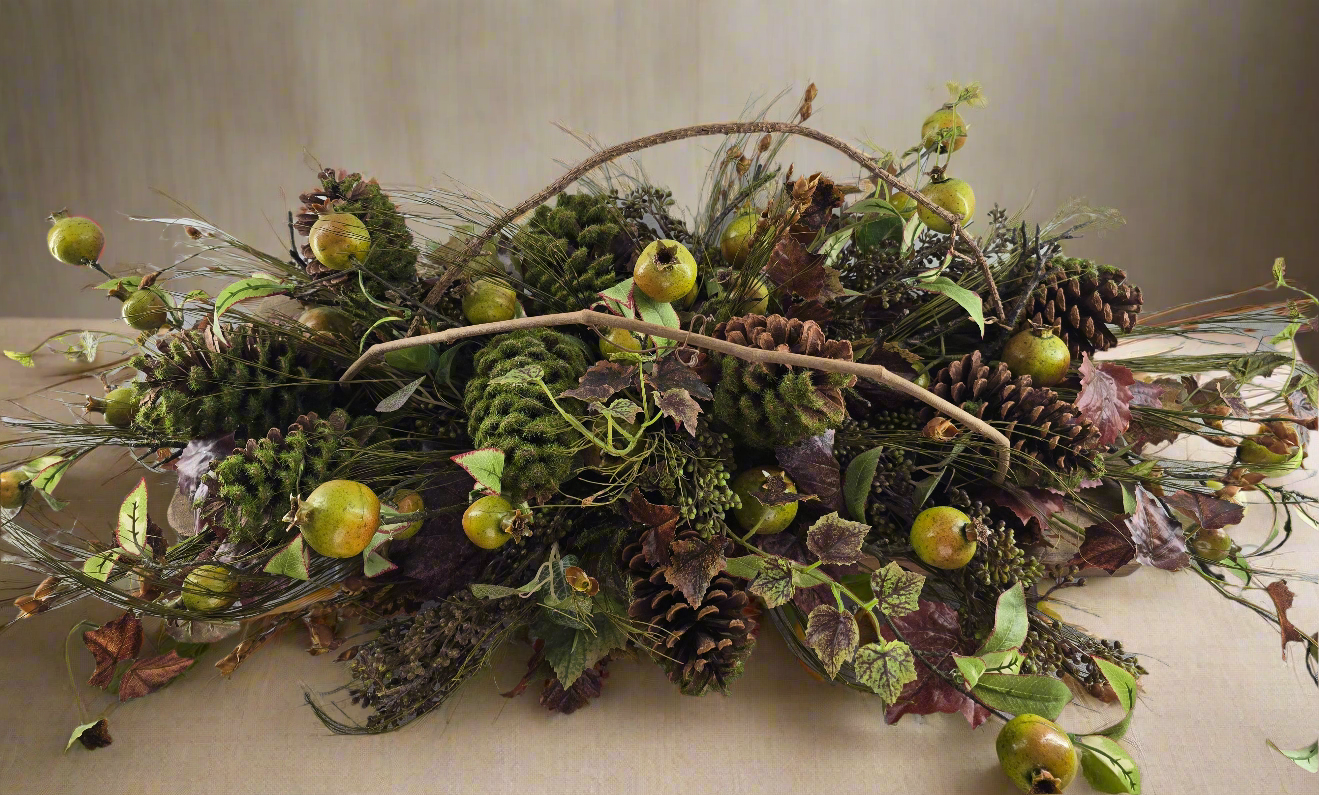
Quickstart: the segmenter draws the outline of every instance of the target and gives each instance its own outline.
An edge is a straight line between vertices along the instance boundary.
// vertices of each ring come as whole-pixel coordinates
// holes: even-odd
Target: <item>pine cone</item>
[[[728,573],[720,573],[712,581],[698,609],[692,609],[680,590],[667,583],[664,567],[653,567],[647,562],[639,540],[624,549],[622,557],[632,579],[630,617],[649,625],[648,637],[651,648],[673,682],[687,695],[702,695],[712,689],[727,694],[730,682],[739,676],[755,642],[754,631],[756,623],[749,615],[750,597]],[[692,531],[685,531],[677,537],[696,539],[700,536]]]
[[[792,444],[840,425],[846,414],[841,390],[856,383],[856,376],[773,364],[751,363],[730,355],[714,354],[711,359],[722,371],[714,396],[713,414],[749,445],[765,448]],[[746,346],[848,361],[853,360],[850,341],[829,340],[816,321],[791,320],[779,315],[746,315],[718,325],[711,336]]]
[[[556,395],[577,385],[588,364],[583,348],[568,335],[548,329],[528,329],[494,337],[474,357],[475,373],[466,386],[464,406],[469,416],[469,433],[476,448],[493,447],[505,452],[504,486],[532,498],[547,498],[571,475],[575,446],[581,439],[553,405],[539,385],[532,383],[490,384],[491,380],[522,367],[538,366],[551,393]],[[575,403],[570,399],[558,400],[567,409]]]
[[[225,341],[221,341],[211,328],[176,331],[160,339],[157,353],[135,355],[130,364],[144,376],[135,386],[141,399],[134,424],[167,440],[182,441],[233,431],[239,437],[283,427],[304,413],[328,413],[335,390],[325,385],[337,377],[335,365],[320,358],[315,351],[294,338],[248,325],[234,325],[225,328]]]
[[[1124,284],[1127,274],[1122,269],[1098,265],[1088,260],[1060,257],[1054,259],[1044,280],[1029,298],[1024,316],[1025,322],[1054,327],[1068,344],[1074,360],[1084,353],[1107,350],[1118,343],[1109,323],[1128,333],[1134,326],[1143,302],[1141,288]]]
[[[1099,439],[1099,432],[1089,421],[1082,418],[1073,404],[1063,400],[1051,389],[1033,387],[1029,376],[1014,377],[1005,364],[999,363],[991,367],[983,363],[980,352],[975,351],[941,369],[932,380],[932,392],[999,428],[1011,440],[1013,449],[1029,453],[1047,466],[1068,473],[1079,469],[1090,471],[1096,466],[1094,451]],[[928,420],[936,415],[933,409],[925,408],[922,419]]]
[[[624,227],[624,220],[608,195],[562,194],[553,208],[548,205],[541,205],[512,241],[513,259],[540,310],[544,312],[570,311],[589,307],[599,299],[598,293],[611,287],[624,277],[636,255],[634,242]]]
[[[321,212],[346,212],[358,217],[365,225],[371,237],[371,249],[362,267],[394,284],[407,284],[416,278],[417,252],[413,244],[413,238],[396,206],[380,188],[375,179],[364,180],[361,174],[326,168],[318,173],[321,188],[303,194],[299,197],[303,204],[295,218],[294,226],[305,238]],[[315,275],[327,271],[313,256],[309,246],[303,244],[302,253],[309,274]],[[373,283],[369,289],[379,289]]]
[[[564,714],[570,714],[589,704],[591,699],[600,697],[604,681],[609,675],[607,668],[609,660],[608,656],[594,666],[583,671],[567,690],[556,676],[545,680],[539,701],[541,705],[553,712]]]

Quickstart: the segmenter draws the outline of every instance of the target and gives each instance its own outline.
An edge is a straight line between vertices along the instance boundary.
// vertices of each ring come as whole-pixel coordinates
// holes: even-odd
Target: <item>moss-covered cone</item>
[[[716,354],[712,357],[720,369],[720,377],[714,393],[713,412],[741,441],[756,447],[767,448],[792,444],[840,425],[846,414],[841,390],[855,383],[855,376],[772,364],[753,363],[730,355]],[[749,347],[851,361],[852,350],[850,341],[829,340],[816,321],[785,318],[779,315],[746,315],[718,325],[712,336]]]
[[[609,196],[585,194],[560,195],[555,206],[540,205],[512,241],[515,262],[540,309],[544,311],[569,311],[588,307],[598,299],[598,293],[614,285],[624,277],[635,255],[635,244],[624,228],[624,218]]]
[[[361,441],[376,427],[373,417],[353,420],[342,410],[337,410],[324,419],[313,413],[299,417],[285,432],[272,428],[263,439],[248,439],[246,446],[214,464],[203,516],[210,524],[227,529],[229,541],[266,544],[281,538],[286,527],[281,518],[289,511],[291,494],[304,494],[332,477],[341,451],[354,440]]]
[[[464,406],[469,416],[469,433],[476,448],[494,447],[505,452],[505,467],[502,479],[505,491],[534,498],[547,498],[571,475],[575,443],[581,438],[557,410],[539,384],[525,381],[495,383],[491,381],[521,368],[537,367],[552,395],[576,386],[589,364],[582,345],[565,334],[548,329],[528,329],[494,337],[474,357],[475,374],[466,386]],[[578,404],[571,399],[559,399],[559,404],[570,411]]]
[[[294,225],[305,237],[321,212],[345,212],[354,215],[366,226],[371,238],[371,246],[363,267],[395,285],[410,282],[416,278],[417,251],[403,216],[374,179],[365,180],[361,174],[326,168],[319,173],[320,188],[301,195],[302,205]],[[326,270],[311,256],[310,247],[303,246],[303,254],[311,274]]]
[[[296,418],[310,412],[328,413],[335,390],[332,383],[337,376],[335,364],[322,358],[313,348],[276,332],[238,324],[226,328],[223,342],[210,328],[176,331],[160,339],[157,353],[135,355],[130,364],[144,376],[135,385],[141,398],[134,424],[162,440],[182,441],[231,431],[240,437],[286,426]]]

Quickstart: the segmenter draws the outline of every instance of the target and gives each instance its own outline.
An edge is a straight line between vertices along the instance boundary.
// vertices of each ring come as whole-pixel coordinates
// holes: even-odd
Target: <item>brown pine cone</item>
[[[602,692],[603,682],[610,675],[607,669],[608,657],[593,666],[583,671],[570,687],[565,689],[557,677],[551,677],[545,681],[539,701],[541,705],[553,712],[570,714],[589,704],[591,700],[600,696]]]
[[[1022,322],[1054,327],[1068,344],[1074,359],[1085,353],[1107,350],[1118,343],[1109,323],[1128,333],[1134,326],[1144,300],[1140,288],[1124,283],[1127,275],[1123,270],[1108,266],[1100,266],[1088,260],[1058,257],[1054,259],[1044,280],[1028,300]]]

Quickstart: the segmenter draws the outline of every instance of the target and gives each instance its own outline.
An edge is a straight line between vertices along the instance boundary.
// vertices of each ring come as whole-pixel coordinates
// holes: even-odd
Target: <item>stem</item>
[[[85,627],[90,627],[94,629],[96,625],[87,621],[80,621],[72,627],[66,638],[64,645],[64,657],[69,680],[78,710],[80,723],[87,723],[87,711],[78,691],[78,685],[73,673],[71,659],[69,651],[69,643],[75,632]]]
[[[1007,437],[987,423],[952,403],[878,365],[754,348],[692,332],[590,310],[528,317],[449,329],[440,332],[374,344],[345,371],[338,382],[348,383],[369,364],[390,351],[431,344],[446,344],[476,336],[533,328],[553,327],[574,324],[619,328],[659,337],[733,356],[746,361],[762,364],[773,363],[852,375],[871,379],[903,394],[927,404],[992,441],[998,447],[995,483],[1001,483],[1006,476],[1010,461],[1011,447]]]

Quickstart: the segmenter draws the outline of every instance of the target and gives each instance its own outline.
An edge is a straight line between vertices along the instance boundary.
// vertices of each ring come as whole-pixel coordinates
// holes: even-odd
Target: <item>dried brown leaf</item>
[[[686,388],[671,388],[661,393],[655,400],[656,406],[663,415],[674,420],[678,429],[686,429],[692,437],[695,437],[697,428],[697,415],[702,412],[701,408]]]
[[[1288,643],[1293,642],[1306,643],[1307,639],[1305,635],[1293,625],[1287,615],[1287,611],[1291,608],[1294,600],[1294,594],[1287,585],[1285,580],[1278,580],[1269,584],[1266,589],[1275,606],[1281,632],[1283,660],[1286,660],[1286,648]]]
[[[724,551],[725,541],[721,538],[710,540],[698,538],[685,538],[674,541],[671,545],[671,554],[669,563],[665,569],[665,578],[668,583],[679,589],[692,607],[700,606],[712,579],[727,565]]]
[[[1235,503],[1202,494],[1180,490],[1165,496],[1165,502],[1174,509],[1195,520],[1199,526],[1208,529],[1217,529],[1240,523],[1244,517],[1244,507]]]
[[[120,683],[119,700],[123,702],[153,693],[166,685],[185,671],[194,663],[194,659],[181,657],[172,650],[166,654],[135,661],[124,673]]]
[[[1084,353],[1079,370],[1081,377],[1081,388],[1075,404],[1081,415],[1097,427],[1100,433],[1100,445],[1110,445],[1128,429],[1131,419],[1130,408],[1133,398],[1130,388],[1135,382],[1134,376],[1128,368],[1118,365],[1106,363],[1096,367],[1087,353]]]
[[[1098,568],[1112,574],[1132,562],[1136,554],[1135,545],[1125,524],[1114,522],[1105,522],[1085,528],[1085,539],[1076,555],[1068,564],[1091,568]]]
[[[806,438],[794,445],[776,447],[775,452],[778,463],[793,480],[800,493],[816,496],[826,508],[837,511],[842,508],[841,470],[833,452],[835,432],[829,429],[823,434]]]
[[[591,366],[579,380],[579,387],[563,391],[560,396],[576,398],[586,402],[602,402],[614,394],[636,384],[638,369],[636,365],[626,364],[602,360]]]
[[[95,658],[96,668],[88,682],[91,686],[104,688],[111,683],[117,663],[136,657],[141,649],[143,641],[143,632],[141,622],[128,611],[119,618],[96,629],[83,633],[83,641]]]
[[[1138,483],[1135,487],[1136,512],[1125,521],[1136,550],[1136,561],[1170,571],[1176,571],[1190,564],[1190,559],[1180,526],[1151,492]]]
[[[678,351],[674,350],[656,361],[651,371],[646,377],[647,382],[661,392],[677,388],[685,389],[693,397],[703,400],[710,400],[713,396],[712,390],[701,378],[695,369],[683,363]]]

